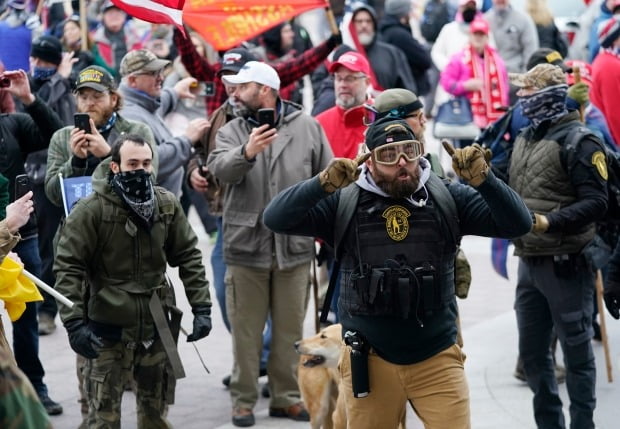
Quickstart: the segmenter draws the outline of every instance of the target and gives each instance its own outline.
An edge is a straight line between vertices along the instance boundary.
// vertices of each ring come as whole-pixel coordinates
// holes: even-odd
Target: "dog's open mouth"
[[[306,367],[314,367],[323,364],[325,361],[325,357],[318,355],[311,355],[304,361],[303,366]]]

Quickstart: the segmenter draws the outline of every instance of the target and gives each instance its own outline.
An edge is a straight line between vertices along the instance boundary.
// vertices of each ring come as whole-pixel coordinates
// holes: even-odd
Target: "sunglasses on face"
[[[414,162],[422,156],[423,152],[423,146],[418,140],[409,140],[408,141],[404,141],[386,144],[379,147],[374,150],[375,160],[377,163],[390,166],[395,165],[399,162],[400,157],[403,155],[408,162]]]

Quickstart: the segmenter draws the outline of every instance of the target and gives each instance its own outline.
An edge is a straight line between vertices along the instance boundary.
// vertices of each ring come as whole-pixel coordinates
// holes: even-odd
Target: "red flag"
[[[207,0],[188,0],[185,4],[183,11],[183,21],[198,32],[217,50],[225,50],[234,47],[247,40],[280,23],[309,10],[326,7],[326,0]]]
[[[113,4],[126,12],[133,17],[152,23],[169,24],[177,25],[183,32],[182,12],[185,0],[112,0]]]

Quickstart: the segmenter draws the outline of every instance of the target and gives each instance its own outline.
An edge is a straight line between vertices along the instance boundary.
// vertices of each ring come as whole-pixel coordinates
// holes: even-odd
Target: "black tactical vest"
[[[456,245],[431,193],[424,207],[417,207],[407,201],[381,197],[361,189],[357,209],[342,244],[340,307],[352,315],[377,316],[398,316],[404,319],[416,317],[421,325],[425,316],[442,307],[454,297],[454,262]]]

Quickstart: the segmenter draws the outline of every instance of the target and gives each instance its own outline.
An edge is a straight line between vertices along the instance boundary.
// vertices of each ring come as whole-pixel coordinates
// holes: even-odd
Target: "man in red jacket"
[[[364,142],[364,134],[367,127],[364,121],[366,110],[364,106],[368,98],[368,89],[370,82],[370,67],[366,58],[360,53],[352,51],[342,55],[330,66],[329,71],[334,77],[334,86],[336,101],[335,106],[319,114],[316,118],[323,128],[325,132],[335,157],[344,157],[352,159],[357,156],[360,144]]]
[[[593,71],[593,83],[591,88],[590,97],[592,103],[601,110],[607,121],[614,141],[618,145],[620,141],[620,117],[615,111],[617,106],[617,102],[620,98],[620,18],[615,16],[603,23],[599,32],[599,42],[601,46],[601,50],[595,59],[592,65]]]

